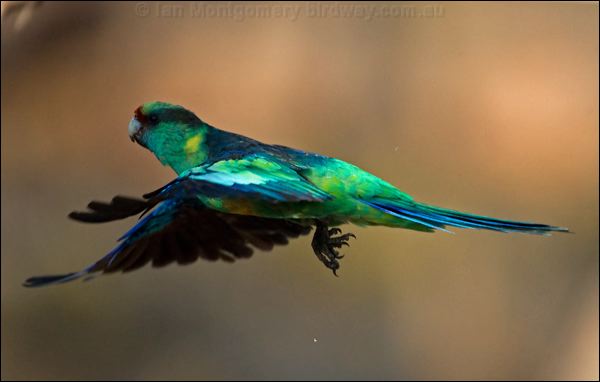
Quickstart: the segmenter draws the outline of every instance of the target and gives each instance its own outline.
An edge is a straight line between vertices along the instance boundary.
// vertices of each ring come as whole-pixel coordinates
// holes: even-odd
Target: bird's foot
[[[316,230],[312,242],[312,247],[318,259],[337,276],[337,271],[340,267],[339,260],[345,257],[339,253],[338,249],[345,245],[349,246],[348,242],[351,237],[356,238],[355,234],[349,233],[337,236],[333,236],[343,232],[338,228],[333,228],[329,229],[325,223],[318,221],[316,225]]]

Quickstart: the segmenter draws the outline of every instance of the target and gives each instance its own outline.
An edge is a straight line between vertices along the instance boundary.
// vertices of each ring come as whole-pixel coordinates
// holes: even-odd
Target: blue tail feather
[[[447,226],[470,229],[483,229],[501,232],[517,232],[542,235],[548,235],[552,232],[568,232],[567,228],[551,226],[543,224],[524,222],[505,220],[483,216],[470,214],[428,205],[417,203],[410,205],[401,205],[392,201],[379,201],[362,201],[366,204],[387,213],[403,219],[418,223],[431,228],[448,232],[445,228]]]

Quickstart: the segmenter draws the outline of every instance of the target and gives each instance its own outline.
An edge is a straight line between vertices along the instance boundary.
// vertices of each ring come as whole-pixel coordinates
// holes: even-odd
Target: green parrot
[[[389,183],[351,164],[338,159],[277,145],[270,145],[213,127],[182,106],[159,102],[149,102],[137,108],[128,128],[130,138],[153,153],[163,165],[171,167],[178,175],[174,180],[157,190],[145,195],[143,199],[115,196],[110,203],[91,201],[86,212],[73,212],[68,216],[79,221],[93,223],[106,222],[141,214],[139,222],[120,238],[118,246],[98,261],[81,271],[62,275],[33,277],[25,281],[25,286],[32,287],[61,283],[102,273],[127,272],[137,269],[151,262],[154,267],[161,267],[173,262],[187,264],[199,259],[232,261],[252,256],[253,249],[270,250],[276,245],[286,245],[289,239],[308,234],[314,228],[312,248],[318,259],[335,274],[341,263],[339,249],[355,237],[351,232],[343,234],[337,226],[348,223],[364,226],[388,226],[424,232],[443,231],[451,227],[547,235],[553,231],[568,232],[568,228],[499,219],[450,210],[418,202]]]

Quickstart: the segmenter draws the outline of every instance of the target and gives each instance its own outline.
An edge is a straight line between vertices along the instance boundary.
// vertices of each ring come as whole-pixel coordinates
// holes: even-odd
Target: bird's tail
[[[541,235],[548,235],[552,232],[569,232],[568,228],[547,225],[543,224],[506,220],[500,219],[457,211],[415,202],[409,205],[395,203],[392,201],[379,201],[365,201],[365,203],[377,209],[400,218],[414,222],[435,230],[439,230],[448,231],[444,228],[448,226],[454,227],[472,229],[482,229],[503,232],[516,232]]]

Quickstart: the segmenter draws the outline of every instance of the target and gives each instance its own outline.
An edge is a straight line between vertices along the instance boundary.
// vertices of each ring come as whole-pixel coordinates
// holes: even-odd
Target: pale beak
[[[130,138],[133,142],[137,140],[137,135],[140,131],[142,127],[142,125],[134,116],[129,123],[128,129],[128,133]]]

